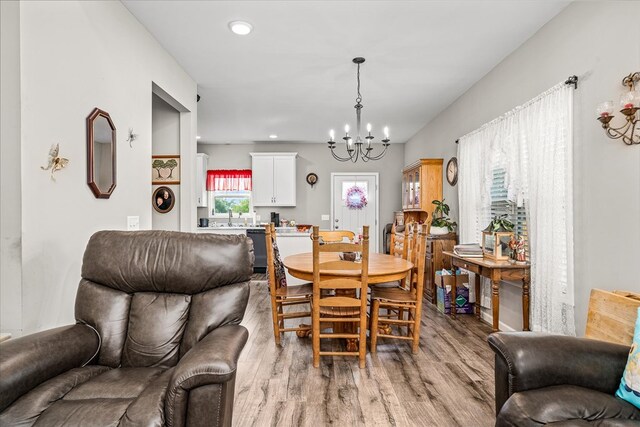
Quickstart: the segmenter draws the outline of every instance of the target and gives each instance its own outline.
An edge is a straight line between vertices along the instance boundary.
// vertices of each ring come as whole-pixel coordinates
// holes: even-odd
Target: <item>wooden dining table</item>
[[[390,255],[377,253],[369,253],[368,284],[369,285],[398,281],[404,279],[413,267],[412,263],[401,258]],[[283,263],[291,276],[309,282],[313,282],[313,252],[308,252],[288,256],[283,259]],[[321,276],[336,278],[347,278],[361,275],[359,270],[321,270],[320,271]],[[327,262],[336,261],[340,259],[338,253],[323,252],[319,254],[321,264]],[[347,351],[355,351],[357,348],[355,340],[347,339]]]
[[[368,285],[397,281],[403,279],[412,268],[414,264],[401,258],[385,254],[375,253],[369,253]],[[288,256],[284,258],[283,262],[290,275],[302,280],[313,282],[313,253],[307,252]],[[320,270],[320,274],[334,278],[346,278],[360,275],[360,270]],[[320,253],[320,263],[340,260],[338,253]]]

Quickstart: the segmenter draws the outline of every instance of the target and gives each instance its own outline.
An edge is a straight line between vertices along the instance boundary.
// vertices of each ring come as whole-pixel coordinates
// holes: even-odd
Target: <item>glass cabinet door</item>
[[[414,194],[414,183],[413,181],[414,177],[413,172],[409,172],[409,198],[408,207],[409,209],[413,208]]]
[[[421,198],[420,185],[421,187],[420,178],[420,169],[418,168],[414,173],[414,192],[413,207],[417,209],[421,208]]]
[[[407,178],[407,174],[403,172],[402,181],[402,188],[401,192],[402,202],[402,208],[405,209],[407,208],[408,200],[408,195],[407,197],[408,191]]]

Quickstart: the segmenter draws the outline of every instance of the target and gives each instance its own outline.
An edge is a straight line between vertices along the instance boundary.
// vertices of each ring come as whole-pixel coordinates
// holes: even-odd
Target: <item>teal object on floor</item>
[[[620,386],[616,394],[616,396],[640,408],[640,308],[638,308],[638,315],[636,321],[633,340],[626,367],[621,380]]]

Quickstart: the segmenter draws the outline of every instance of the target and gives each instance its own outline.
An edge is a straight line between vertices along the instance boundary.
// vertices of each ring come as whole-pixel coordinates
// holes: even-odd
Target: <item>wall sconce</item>
[[[596,110],[599,116],[597,119],[601,122],[606,134],[613,139],[621,139],[626,145],[640,144],[640,133],[636,133],[636,126],[639,120],[637,113],[640,109],[640,92],[635,89],[635,84],[640,81],[640,72],[636,72],[628,75],[622,81],[623,86],[628,87],[629,91],[624,91],[620,98],[621,113],[626,117],[626,124],[616,128],[610,126],[609,122],[613,119],[614,101],[606,101],[599,105]]]

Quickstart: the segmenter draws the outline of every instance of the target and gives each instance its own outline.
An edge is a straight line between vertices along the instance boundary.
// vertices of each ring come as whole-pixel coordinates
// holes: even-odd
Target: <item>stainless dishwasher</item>
[[[253,241],[255,261],[254,262],[254,273],[266,273],[267,262],[266,247],[266,241],[265,230],[261,228],[252,228],[247,230],[247,236]]]

